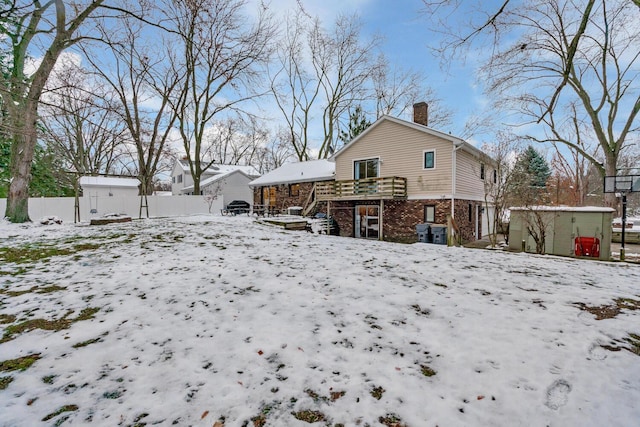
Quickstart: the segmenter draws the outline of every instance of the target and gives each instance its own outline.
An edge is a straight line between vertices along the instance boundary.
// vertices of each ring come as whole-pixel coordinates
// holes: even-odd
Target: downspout
[[[457,145],[454,141],[454,147],[452,151],[452,174],[451,209],[451,216],[455,221],[455,205],[456,183],[457,169],[456,154],[457,150],[463,147],[463,142],[459,142]]]

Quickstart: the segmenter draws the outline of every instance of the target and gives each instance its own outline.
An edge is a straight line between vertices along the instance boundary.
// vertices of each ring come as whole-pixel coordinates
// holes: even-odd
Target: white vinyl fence
[[[149,217],[179,216],[193,214],[219,213],[224,206],[223,196],[219,196],[212,204],[210,209],[208,203],[203,196],[147,196]],[[89,197],[80,197],[80,221],[86,222],[95,217],[101,217],[107,214],[124,214],[135,218],[139,218],[140,208],[140,196],[91,196]],[[42,198],[29,198],[29,215],[32,221],[37,221],[44,217],[57,216],[65,222],[74,222],[74,197],[42,197]],[[0,199],[0,217],[4,216],[7,199]],[[142,211],[142,218],[147,218],[145,207]]]

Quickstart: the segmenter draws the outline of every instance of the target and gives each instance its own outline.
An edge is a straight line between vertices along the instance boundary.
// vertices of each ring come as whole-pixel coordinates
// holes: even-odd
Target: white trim
[[[433,204],[425,204],[423,207],[423,212],[424,222],[427,223],[435,223],[436,212],[437,210],[437,205]],[[427,218],[427,208],[433,208],[433,220],[431,221],[430,222]]]
[[[258,187],[273,186],[282,184],[297,183],[326,181],[335,179],[335,164],[324,159],[313,160],[302,162],[296,162],[286,163],[275,169],[250,182],[249,186],[254,188]]]
[[[436,159],[437,155],[436,152],[436,148],[432,149],[423,150],[422,155],[422,170],[427,171],[435,170],[436,168]],[[426,168],[425,165],[426,161],[425,157],[426,153],[430,152],[434,153],[433,154],[433,167],[429,168]]]
[[[452,200],[452,199],[465,201],[482,202],[484,205],[484,198],[481,196],[473,196],[463,195],[459,194],[454,198],[452,194],[416,194],[409,196],[407,196],[407,200]],[[492,201],[489,202],[492,203]]]
[[[452,196],[451,194],[419,194],[415,195],[407,196],[407,200],[449,200],[453,197]]]
[[[511,211],[537,211],[560,212],[601,212],[599,213],[615,212],[615,209],[606,207],[588,206],[580,207],[558,206],[533,206],[529,207],[509,207],[508,209]]]
[[[355,158],[351,160],[352,171],[351,176],[352,176],[354,180],[359,178],[355,178],[355,162],[365,161],[370,160],[374,160],[375,158],[378,162],[377,173],[377,177],[378,179],[381,175],[381,166],[382,162],[381,161],[380,156],[368,156],[370,157],[359,158]]]
[[[480,224],[480,210],[483,206],[476,204],[474,210],[475,208],[475,238],[477,239],[481,239],[479,224]]]

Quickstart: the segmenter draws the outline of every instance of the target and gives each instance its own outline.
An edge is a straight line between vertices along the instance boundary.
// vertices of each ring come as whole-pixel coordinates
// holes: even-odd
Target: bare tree
[[[22,222],[29,221],[28,208],[28,190],[31,177],[31,167],[37,140],[37,132],[38,108],[43,90],[57,59],[63,51],[77,42],[81,36],[78,32],[81,26],[102,4],[103,0],[76,2],[72,7],[62,0],[50,0],[45,2],[35,1],[13,1],[12,7],[3,12],[2,25],[4,37],[0,38],[0,44],[5,52],[10,52],[10,73],[0,76],[0,96],[7,101],[3,103],[7,110],[7,117],[2,123],[5,132],[12,137],[10,165],[11,179],[5,215],[11,222]],[[38,63],[32,63],[35,69],[32,73],[28,67],[36,52],[41,52],[42,56]]]
[[[324,137],[319,149],[318,158],[326,158],[335,150],[343,121],[348,121],[349,110],[361,103],[367,98],[367,85],[373,65],[372,57],[380,42],[378,37],[362,41],[360,35],[362,24],[357,16],[339,15],[330,33],[323,30],[318,19],[314,22],[309,39],[312,65],[317,79],[321,84],[323,94],[322,117]]]
[[[497,135],[496,141],[492,144],[484,144],[481,151],[486,154],[486,159],[482,159],[486,167],[483,180],[484,190],[484,208],[489,212],[494,208],[492,230],[489,234],[490,243],[494,248],[498,242],[498,234],[503,234],[508,240],[508,209],[512,201],[510,197],[509,190],[512,180],[512,175],[514,171],[514,164],[518,150],[518,141],[515,135],[503,131]]]
[[[289,134],[289,129],[282,128],[274,135],[268,134],[266,137],[266,141],[265,145],[261,146],[257,152],[252,165],[262,174],[266,173],[281,166],[295,156],[292,145],[286,139]]]
[[[275,70],[270,77],[270,89],[286,124],[286,135],[281,129],[282,140],[287,142],[295,152],[297,158],[300,162],[309,159],[310,142],[309,133],[313,118],[313,109],[320,94],[321,84],[320,80],[307,70],[305,63],[308,53],[307,47],[308,17],[299,8],[296,13],[286,18],[286,27],[284,35],[277,48]]]
[[[127,151],[130,156],[130,161],[122,162],[122,166],[129,174],[137,176],[143,184],[140,190],[145,194],[152,194],[155,176],[160,172],[167,169],[171,155],[168,148],[177,114],[171,107],[171,100],[177,93],[182,80],[180,70],[171,67],[164,58],[173,54],[170,43],[161,43],[167,36],[161,29],[147,26],[139,20],[132,18],[120,19],[117,30],[103,22],[99,27],[103,41],[107,46],[108,55],[94,50],[85,49],[85,54],[99,79],[105,81],[116,95],[122,122],[126,127],[129,144]],[[160,43],[155,43],[142,32],[155,32]]]
[[[180,90],[180,95],[173,105],[178,117],[178,126],[194,183],[194,194],[200,194],[200,179],[203,173],[216,159],[205,157],[206,136],[214,118],[233,113],[244,113],[243,105],[260,94],[254,90],[260,83],[259,68],[268,61],[271,53],[271,40],[274,35],[274,26],[266,10],[262,9],[255,22],[249,26],[243,10],[246,3],[242,0],[195,0],[187,2],[176,0],[170,2],[167,13],[178,35],[182,51],[173,64],[183,70],[184,77]]]
[[[481,42],[486,51],[487,36],[493,43],[492,50],[483,70],[490,92],[498,96],[502,105],[517,109],[536,123],[542,124],[546,133],[545,137],[531,137],[540,142],[557,142],[570,146],[591,162],[602,175],[616,175],[621,150],[628,144],[629,135],[638,131],[638,113],[640,109],[640,88],[632,82],[637,81],[640,58],[640,27],[636,24],[640,18],[639,2],[626,0],[580,1],[544,0],[533,3],[504,0],[496,10],[488,9],[484,4],[464,2],[465,7],[474,7],[485,15],[481,21],[472,21],[469,27],[456,31],[445,23],[440,28],[452,30],[438,50],[446,56],[455,55],[475,42]],[[589,128],[588,133],[596,139],[604,159],[603,163],[564,134],[565,124],[567,120],[580,122]],[[445,16],[448,8],[460,9],[464,4],[457,0],[436,2],[424,0],[432,17],[437,10],[440,16]],[[606,203],[613,204],[612,195]],[[576,109],[566,107],[572,104]]]
[[[558,145],[554,144],[555,152],[550,163],[553,171],[550,187],[552,187],[551,201],[557,205],[584,206],[587,202],[587,195],[590,191],[589,180],[589,174],[593,167],[589,161],[576,150],[563,150]]]
[[[250,117],[246,120],[241,117],[229,117],[224,119],[215,121],[209,130],[207,138],[208,142],[203,152],[205,157],[215,159],[220,163],[236,165],[253,165],[260,149],[267,142],[268,134],[264,125],[254,117]]]
[[[416,71],[406,70],[396,66],[392,66],[387,58],[381,54],[377,59],[371,78],[373,87],[373,94],[376,105],[375,109],[377,118],[383,115],[391,115],[400,116],[412,113],[411,107],[418,101],[427,102],[429,109],[428,125],[434,127],[440,127],[450,124],[451,112],[443,107],[440,100],[431,87],[424,85],[428,80],[426,76]]]
[[[379,38],[364,39],[361,35],[361,20],[356,16],[340,15],[329,29],[325,29],[319,19],[310,17],[300,8],[296,13],[287,18],[284,36],[278,48],[277,62],[271,68],[271,91],[286,123],[288,133],[285,140],[290,143],[300,161],[310,159],[312,149],[317,149],[319,158],[324,158],[331,154],[339,142],[340,131],[349,118],[349,111],[371,97],[370,80],[374,66],[375,49],[379,44]],[[316,122],[321,122],[323,133],[321,141],[312,141],[310,131]]]
[[[113,93],[99,82],[90,78],[85,70],[72,60],[61,61],[48,82],[49,91],[42,98],[41,119],[45,141],[63,162],[68,170],[80,175],[92,175],[112,172],[121,151],[126,129],[121,120]]]

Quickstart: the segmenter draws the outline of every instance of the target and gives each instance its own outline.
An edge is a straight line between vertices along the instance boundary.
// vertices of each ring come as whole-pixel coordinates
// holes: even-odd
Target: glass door
[[[357,205],[355,211],[355,237],[359,238],[378,239],[380,234],[379,229],[379,206],[367,205]]]

